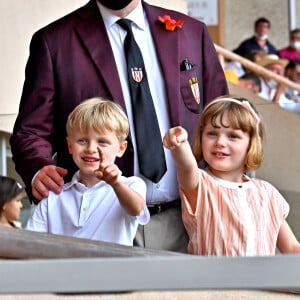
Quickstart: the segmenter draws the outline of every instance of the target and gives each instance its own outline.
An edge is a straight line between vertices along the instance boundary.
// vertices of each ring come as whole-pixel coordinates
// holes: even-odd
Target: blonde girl
[[[183,220],[190,239],[188,249],[189,253],[200,255],[225,255],[229,256],[242,255],[250,256],[255,255],[274,255],[277,247],[281,253],[293,253],[300,252],[300,246],[286,221],[289,210],[289,205],[278,191],[268,182],[247,176],[246,172],[256,170],[261,164],[263,156],[263,126],[258,113],[255,108],[248,100],[227,96],[216,99],[208,104],[203,111],[195,136],[193,153],[189,144],[186,130],[181,127],[171,128],[164,137],[164,144],[171,152],[176,164],[182,202]],[[205,164],[204,170],[198,167],[199,162]]]

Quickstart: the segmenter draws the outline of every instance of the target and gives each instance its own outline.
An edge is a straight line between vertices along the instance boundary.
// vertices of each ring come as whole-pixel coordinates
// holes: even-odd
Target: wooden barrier
[[[286,86],[296,90],[300,91],[300,85],[294,82],[283,76],[281,76],[245,58],[236,54],[231,51],[224,48],[220,46],[215,44],[215,48],[219,56],[235,61],[240,62],[244,67],[261,76],[262,75],[268,76],[268,77],[273,79],[278,82],[283,84]],[[222,59],[219,60],[222,61]]]
[[[160,256],[184,255],[179,253],[174,252],[126,246],[117,244],[63,236],[34,232],[20,229],[0,227],[0,257],[4,258],[25,259],[58,258],[80,258],[103,257],[117,257]]]

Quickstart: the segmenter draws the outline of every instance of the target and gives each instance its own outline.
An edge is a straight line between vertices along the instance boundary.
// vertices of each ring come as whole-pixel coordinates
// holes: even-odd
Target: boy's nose
[[[90,142],[89,144],[88,142],[87,149],[89,152],[97,152],[97,148],[98,144],[94,142]]]

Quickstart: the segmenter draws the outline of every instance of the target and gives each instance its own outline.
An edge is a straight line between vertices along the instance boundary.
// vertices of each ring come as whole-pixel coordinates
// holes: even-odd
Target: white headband
[[[240,101],[233,98],[219,98],[215,100],[214,100],[207,105],[205,109],[215,103],[224,101],[233,102],[242,106],[251,113],[258,125],[260,122],[260,118],[253,108],[249,102],[250,101],[244,100]]]
[[[22,185],[18,182],[16,182],[16,184],[19,189],[23,189]]]

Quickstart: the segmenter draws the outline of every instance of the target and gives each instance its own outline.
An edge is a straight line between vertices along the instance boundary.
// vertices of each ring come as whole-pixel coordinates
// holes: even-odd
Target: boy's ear
[[[69,154],[72,154],[72,145],[69,138],[70,137],[66,137],[67,144],[68,146]]]
[[[124,141],[120,142],[120,147],[119,151],[116,156],[118,157],[122,157],[127,148],[128,143],[127,141]]]

